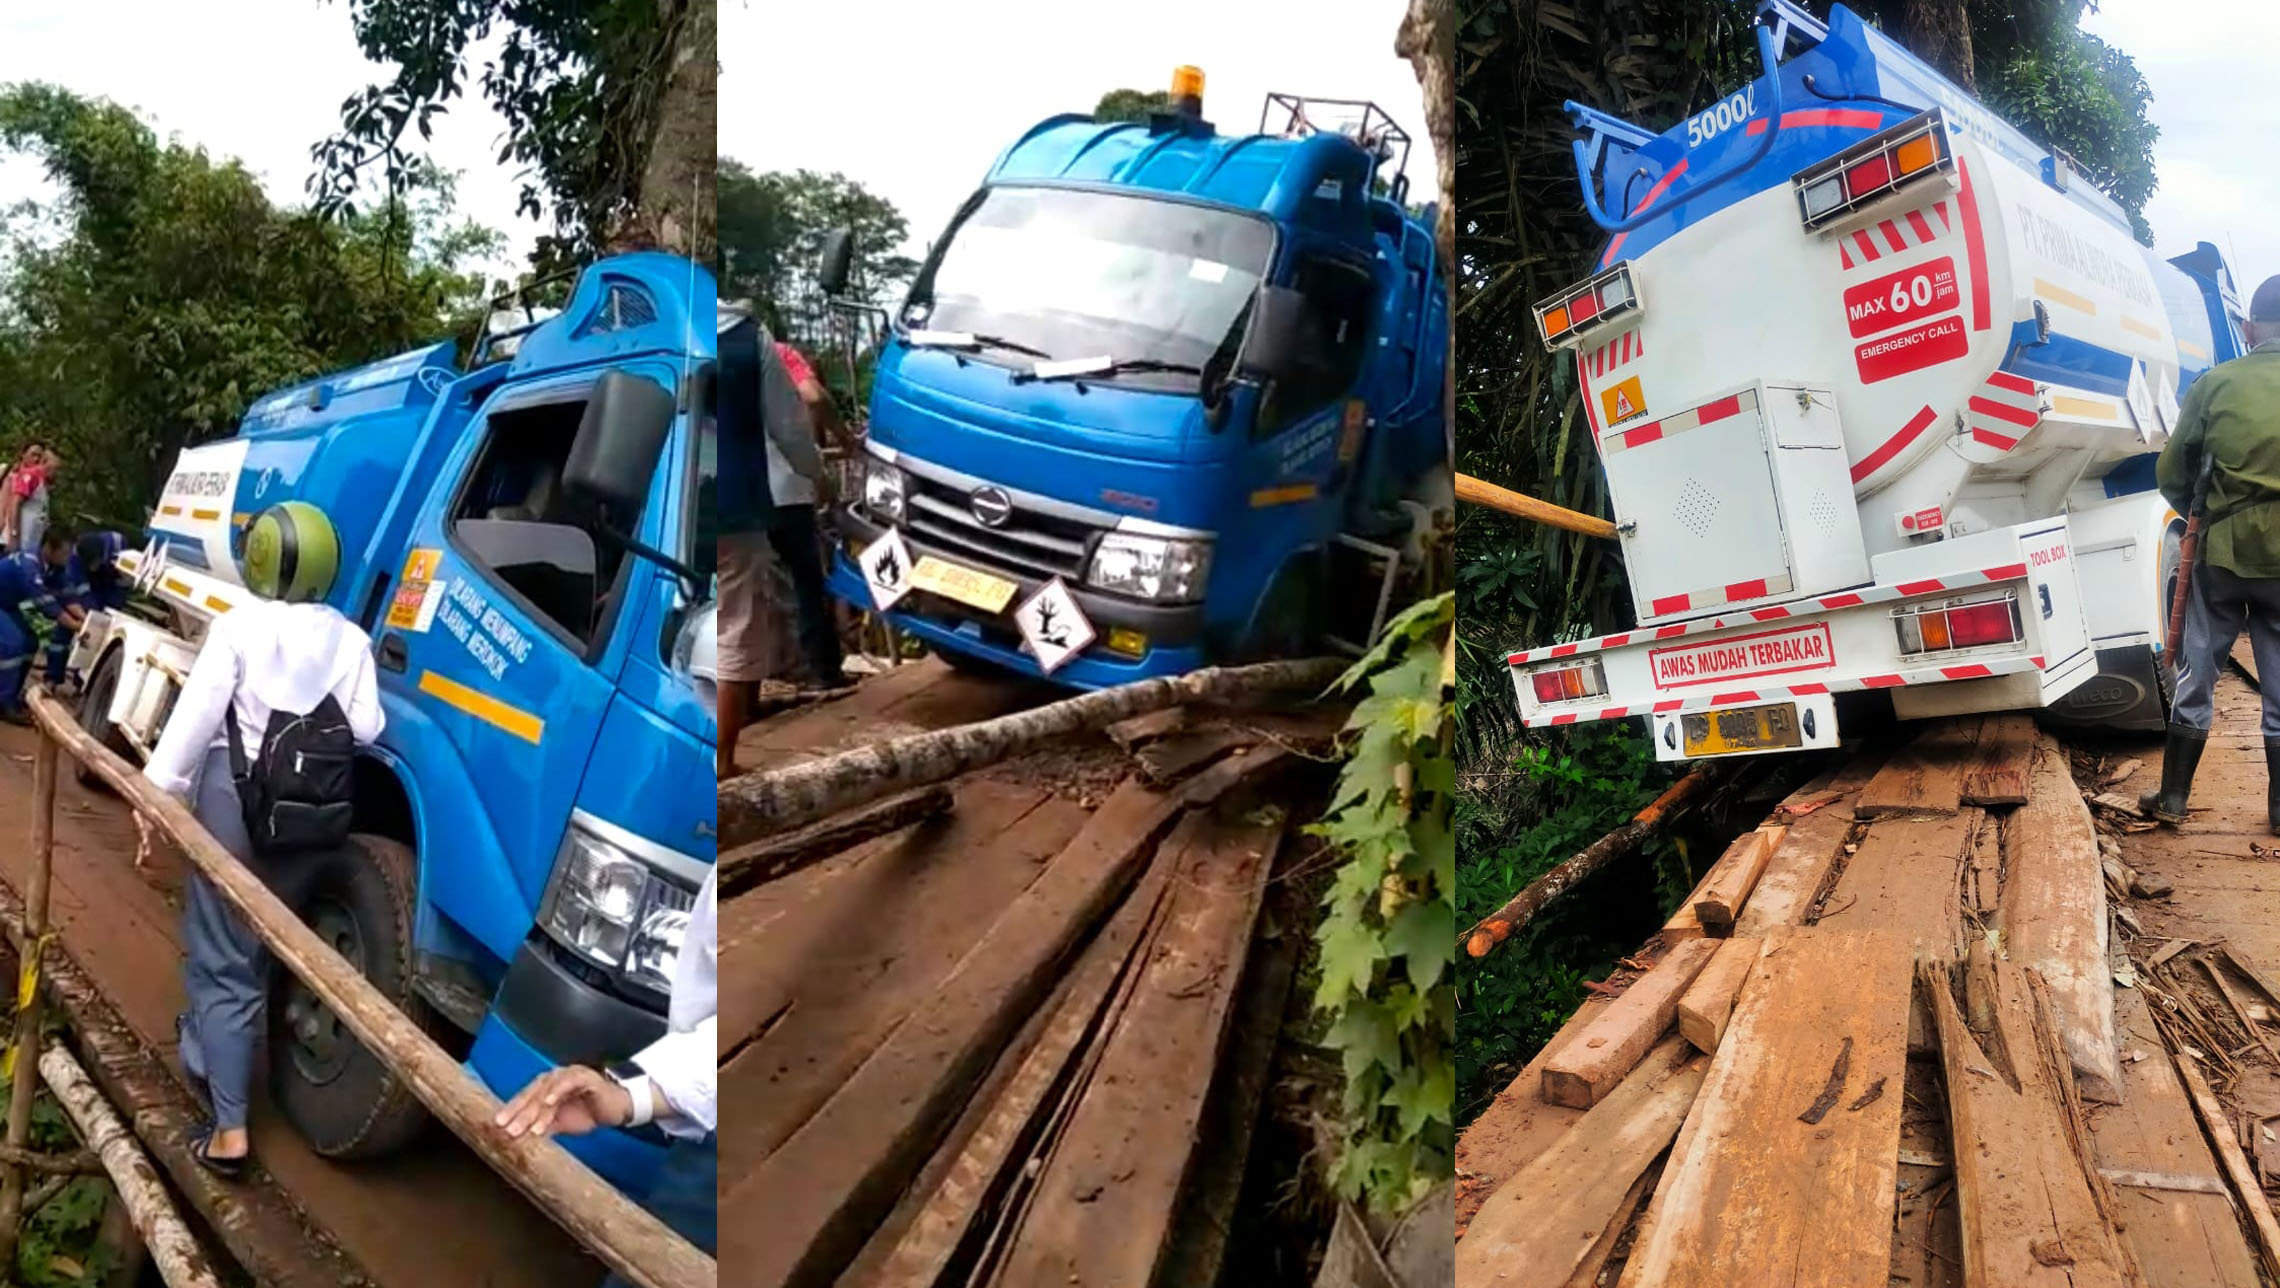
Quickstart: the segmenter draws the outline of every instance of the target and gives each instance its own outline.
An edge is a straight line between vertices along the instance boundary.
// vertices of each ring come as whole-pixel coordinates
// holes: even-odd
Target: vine
[[[1455,853],[1452,818],[1455,771],[1450,749],[1447,695],[1454,595],[1445,594],[1412,607],[1389,625],[1378,644],[1333,685],[1341,693],[1367,687],[1341,734],[1349,750],[1327,816],[1311,829],[1342,852],[1342,864],[1324,900],[1326,913],[1316,932],[1321,964],[1314,1005],[1328,1017],[1324,1041],[1343,1057],[1345,1138],[1331,1180],[1337,1192],[1385,1213],[1399,1212],[1453,1173],[1455,996],[1450,969],[1455,943]]]

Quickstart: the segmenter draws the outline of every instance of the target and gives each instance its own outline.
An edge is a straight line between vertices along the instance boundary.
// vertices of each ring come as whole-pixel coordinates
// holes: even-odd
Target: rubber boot
[[[2268,774],[2268,826],[2273,835],[2280,835],[2280,738],[2267,737],[2264,741],[2265,752]]]
[[[2139,799],[2140,809],[2152,817],[2171,824],[2181,824],[2186,821],[2187,807],[2191,784],[2208,737],[2208,731],[2172,723],[2168,725],[2163,759],[2161,785],[2158,791],[2145,793]]]

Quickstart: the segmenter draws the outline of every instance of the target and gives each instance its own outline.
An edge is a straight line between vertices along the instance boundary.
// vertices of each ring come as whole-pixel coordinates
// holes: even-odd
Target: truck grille
[[[906,525],[913,534],[967,557],[1039,578],[1060,577],[1082,579],[1095,529],[1079,521],[1047,515],[1015,504],[1007,518],[996,526],[985,525],[975,514],[970,493],[912,473],[906,476]]]

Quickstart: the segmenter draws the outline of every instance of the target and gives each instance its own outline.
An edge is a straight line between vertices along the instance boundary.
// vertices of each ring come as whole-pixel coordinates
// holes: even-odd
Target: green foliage
[[[2156,185],[2154,147],[2160,131],[2146,117],[2152,94],[2130,57],[2084,31],[2070,30],[2043,51],[2025,51],[1997,67],[1982,70],[1979,87],[1991,106],[2031,136],[2068,152],[2082,167],[2087,177],[2120,204],[2130,217],[2136,238],[2150,246],[2153,234],[2142,212]]]
[[[1320,975],[1313,1003],[1327,1018],[1324,1042],[1341,1053],[1346,1086],[1343,1110],[1346,1137],[1331,1182],[1341,1195],[1363,1198],[1379,1212],[1397,1213],[1449,1175],[1452,1166],[1455,1004],[1449,967],[1455,951],[1454,763],[1449,756],[1442,689],[1443,649],[1454,618],[1454,596],[1447,593],[1414,606],[1390,624],[1376,647],[1336,682],[1338,691],[1367,690],[1345,726],[1348,753],[1326,818],[1313,828],[1344,855],[1316,931]]]
[[[100,1177],[79,1177],[68,1181],[35,1209],[25,1212],[12,1282],[26,1288],[79,1288],[99,1281],[109,1267],[95,1240],[109,1196],[109,1184]],[[80,1143],[63,1109],[43,1090],[34,1097],[28,1146],[43,1153],[62,1154],[80,1149]],[[0,1100],[6,1097],[8,1083],[0,1080]],[[31,1179],[35,1187],[42,1179],[35,1173]]]
[[[320,212],[353,212],[377,165],[389,200],[415,189],[422,165],[406,136],[415,129],[423,142],[431,137],[433,120],[465,92],[471,48],[498,33],[503,42],[497,57],[482,64],[477,87],[509,126],[497,160],[522,167],[521,211],[534,219],[552,215],[556,233],[539,247],[540,267],[568,267],[591,255],[625,219],[659,197],[642,189],[669,123],[668,89],[701,5],[688,0],[345,0],[364,56],[397,69],[389,83],[367,87],[343,102],[341,131],[311,149],[319,170],[309,184]],[[684,249],[706,261],[713,256],[708,234]]]
[[[335,223],[270,205],[256,179],[239,165],[178,144],[163,145],[129,110],[40,84],[0,86],[0,147],[36,154],[64,193],[51,208],[14,215],[0,279],[0,453],[12,459],[24,441],[39,438],[60,450],[64,462],[52,486],[54,519],[73,528],[95,519],[134,530],[181,446],[232,430],[253,398],[285,384],[396,352],[475,324],[483,285],[466,267],[499,247],[497,235],[453,218],[449,179],[427,170],[398,202]]]
[[[820,241],[828,230],[844,226],[854,232],[855,258],[848,294],[853,303],[886,306],[915,274],[918,264],[900,250],[910,231],[905,216],[889,201],[842,174],[810,171],[755,172],[733,159],[723,159],[720,172],[720,229],[723,299],[753,299],[772,331],[811,349],[825,344],[831,334],[830,314],[816,279]]]
[[[1170,91],[1161,89],[1145,91],[1120,87],[1103,94],[1093,110],[1092,117],[1099,123],[1145,123],[1150,115],[1171,112]]]

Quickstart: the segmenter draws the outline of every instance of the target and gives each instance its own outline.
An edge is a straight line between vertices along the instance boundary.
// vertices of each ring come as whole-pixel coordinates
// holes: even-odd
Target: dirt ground
[[[377,1281],[392,1288],[574,1288],[599,1282],[605,1271],[457,1140],[439,1128],[411,1153],[384,1161],[340,1165],[317,1156],[302,1144],[257,1086],[253,1109],[254,1151],[263,1164]],[[174,1060],[174,1019],[181,1006],[179,919],[182,868],[174,860],[145,875],[134,870],[135,831],[128,813],[114,798],[81,788],[66,769],[58,789],[51,915],[68,949],[145,1042]],[[0,844],[5,879],[22,891],[28,877],[28,832],[32,800],[31,759],[37,736],[25,729],[0,725],[0,824],[14,843]]]

